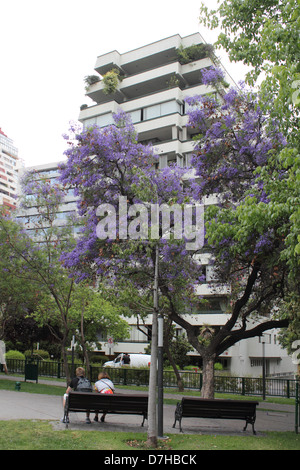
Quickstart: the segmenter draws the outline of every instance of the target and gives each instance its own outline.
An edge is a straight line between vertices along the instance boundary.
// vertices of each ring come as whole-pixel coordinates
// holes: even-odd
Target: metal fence
[[[266,378],[264,381],[262,378],[242,377],[238,377],[222,375],[215,375],[215,392],[242,395],[261,395],[291,398],[296,397],[296,385],[298,381],[294,379],[290,379]],[[107,369],[114,384],[128,386],[132,385],[139,386],[148,386],[149,382],[149,369],[132,369],[124,367],[122,368],[111,368]],[[63,362],[43,361],[38,361],[38,375],[41,377],[66,378]],[[202,373],[193,371],[180,371],[180,375],[185,389],[198,390],[202,389]],[[10,373],[25,374],[25,360],[21,360],[7,359],[7,366]],[[164,388],[176,388],[177,384],[176,377],[173,371],[169,370],[164,370],[163,376]],[[102,369],[101,365],[91,365],[89,375],[92,381],[95,382],[99,373]],[[72,370],[72,364],[69,364],[69,370]],[[80,364],[76,364],[76,367]]]

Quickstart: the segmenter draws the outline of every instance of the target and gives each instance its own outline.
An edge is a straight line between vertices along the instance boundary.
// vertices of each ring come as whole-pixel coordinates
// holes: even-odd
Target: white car
[[[143,354],[129,354],[130,359],[130,363],[129,364],[125,364],[125,366],[134,367],[150,367],[151,357],[151,355]],[[113,361],[109,361],[103,364],[103,367],[111,367],[115,368],[124,366],[123,358],[124,354],[122,353],[117,356]]]

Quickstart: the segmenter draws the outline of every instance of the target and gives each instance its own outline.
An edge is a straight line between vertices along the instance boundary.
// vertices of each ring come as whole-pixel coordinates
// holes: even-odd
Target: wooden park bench
[[[143,416],[143,421],[141,426],[143,426],[146,418],[147,420],[148,402],[148,395],[144,394],[103,394],[95,392],[83,392],[71,391],[66,399],[64,413],[64,422],[66,423],[66,427],[68,427],[69,417],[69,412],[87,412],[85,411],[114,414],[134,414]]]
[[[248,424],[252,425],[253,434],[256,434],[254,427],[254,425],[256,418],[256,407],[259,403],[255,401],[229,400],[217,399],[189,398],[183,397],[180,403],[178,401],[175,413],[175,421],[173,427],[175,429],[176,422],[179,421],[180,432],[184,432],[182,430],[181,422],[183,417],[226,419],[245,420],[246,424],[243,430],[245,431]]]

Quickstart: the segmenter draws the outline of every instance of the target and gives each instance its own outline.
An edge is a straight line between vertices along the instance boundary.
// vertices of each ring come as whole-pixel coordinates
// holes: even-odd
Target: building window
[[[84,129],[86,129],[91,126],[96,125],[100,127],[104,127],[113,124],[113,118],[112,113],[107,113],[102,115],[101,115],[90,118],[85,120],[83,124],[84,125]]]
[[[171,101],[170,101],[158,104],[144,108],[143,113],[143,118],[144,120],[148,120],[174,113],[181,113],[181,109],[182,107],[177,101],[173,100]]]
[[[132,123],[137,123],[143,120],[142,110],[140,109],[133,111],[129,113],[131,117]]]
[[[251,368],[252,367],[262,367],[263,364],[263,360],[261,359],[250,359]]]
[[[268,334],[264,333],[263,335],[258,337],[259,343],[263,343],[264,342],[266,344],[271,344],[271,334]]]

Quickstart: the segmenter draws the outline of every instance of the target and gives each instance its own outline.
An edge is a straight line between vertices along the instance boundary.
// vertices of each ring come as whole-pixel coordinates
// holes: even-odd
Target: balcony
[[[114,100],[120,104],[125,101],[131,100],[163,91],[168,90],[173,79],[177,79],[177,86],[181,89],[189,87],[193,87],[201,83],[201,70],[213,64],[209,58],[205,58],[188,64],[182,65],[178,62],[174,62],[133,75],[125,77],[115,92],[109,95],[104,93],[104,85],[102,81],[96,83],[90,86],[87,92],[87,96],[99,104]]]
[[[193,44],[199,44],[204,42],[203,38],[198,32],[189,36],[183,38],[178,34],[170,37],[133,50],[122,54],[117,51],[111,51],[110,53],[98,56],[95,67],[95,69],[100,75],[104,75],[108,71],[115,67],[127,75],[135,75],[150,69],[156,68],[172,62],[176,62],[177,58],[176,53],[176,49],[183,45],[183,47],[187,47]]]
[[[195,294],[201,296],[227,296],[231,294],[231,289],[230,285],[226,284],[210,283],[212,284],[203,284],[195,286]]]
[[[117,101],[118,103],[147,95],[168,89],[168,83],[174,75],[177,77],[180,82],[181,87],[185,87],[185,83],[179,74],[180,66],[179,62],[152,69],[134,76],[129,76],[123,79],[118,88],[114,93],[107,95],[104,92],[104,83],[101,81],[90,86],[87,92],[87,96],[98,103],[98,104],[113,100]]]
[[[208,87],[204,85],[197,85],[182,90],[178,87],[176,87],[158,92],[154,95],[149,95],[130,100],[123,102],[116,101],[112,95],[110,95],[109,101],[94,105],[81,110],[79,116],[79,121],[82,122],[94,118],[94,123],[97,123],[97,117],[107,114],[117,113],[120,108],[127,113],[132,113],[133,122],[136,126],[139,134],[148,132],[152,128],[155,132],[161,128],[172,125],[181,126],[187,126],[187,116],[181,116],[172,114],[173,118],[169,117],[167,125],[164,121],[157,121],[163,118],[160,116],[151,119],[147,119],[142,120],[141,113],[137,119],[136,116],[137,112],[158,104],[164,104],[172,101],[182,105],[185,97],[196,95],[202,95],[206,93],[210,93],[215,91],[212,87]],[[170,137],[163,139],[168,141],[172,138]],[[148,139],[146,135],[142,139]],[[99,83],[95,84],[99,86]]]
[[[230,315],[220,312],[219,313],[203,314],[183,314],[183,318],[187,321],[194,326],[211,325],[216,325],[218,326],[225,325],[228,320],[230,317]]]

